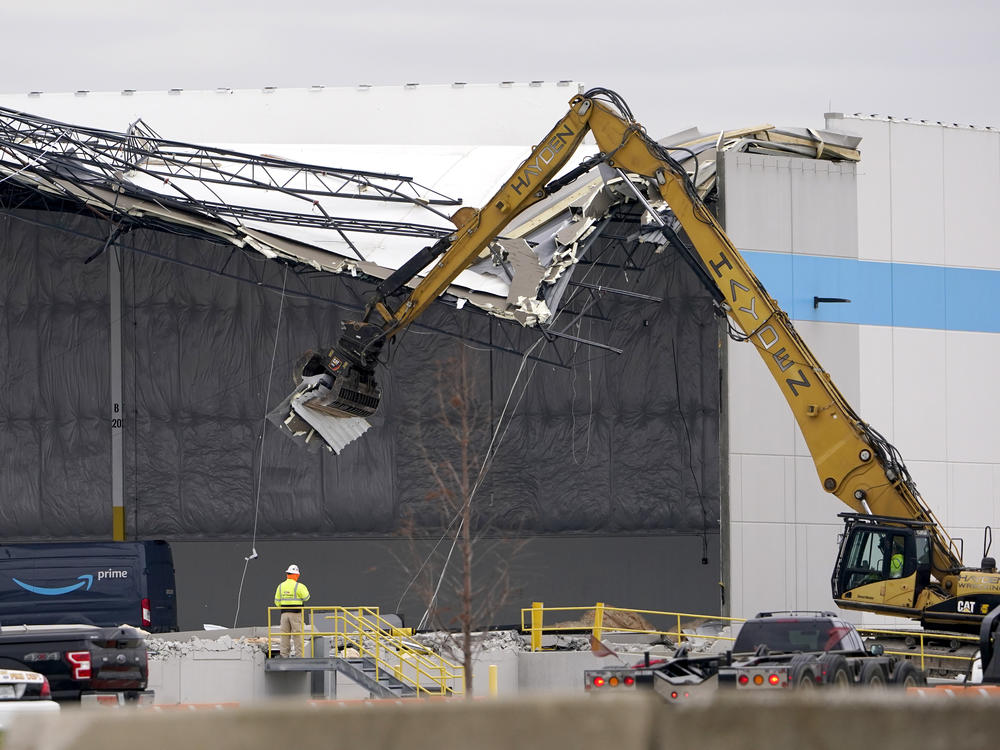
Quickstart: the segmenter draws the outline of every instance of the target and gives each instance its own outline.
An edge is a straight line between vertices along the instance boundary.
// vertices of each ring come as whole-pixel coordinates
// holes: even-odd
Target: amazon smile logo
[[[87,591],[91,588],[94,576],[90,574],[85,574],[78,577],[78,583],[62,587],[46,587],[36,586],[23,582],[16,578],[12,578],[13,582],[24,589],[33,593],[48,596],[56,596],[66,594],[81,588],[85,586]]]
[[[27,591],[44,596],[60,596],[80,589],[90,590],[95,579],[95,574],[84,574],[77,577],[78,582],[66,586],[58,587],[36,586],[22,581],[16,578],[10,579],[17,585]],[[127,579],[129,574],[127,569],[109,569],[97,571],[96,576],[97,581],[108,579]]]

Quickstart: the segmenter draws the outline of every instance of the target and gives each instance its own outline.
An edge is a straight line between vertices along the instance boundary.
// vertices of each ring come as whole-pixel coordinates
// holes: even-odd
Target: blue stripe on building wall
[[[854,259],[742,250],[743,256],[770,294],[793,319],[858,324],[998,333],[1000,329],[1000,271],[866,261]],[[850,303],[827,303],[814,307],[814,297],[850,298]]]

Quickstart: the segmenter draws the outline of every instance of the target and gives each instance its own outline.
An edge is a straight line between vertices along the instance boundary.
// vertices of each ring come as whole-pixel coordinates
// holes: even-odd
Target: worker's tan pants
[[[291,634],[295,633],[295,656],[300,657],[304,656],[303,618],[302,611],[282,611],[280,621],[280,657],[290,657]]]

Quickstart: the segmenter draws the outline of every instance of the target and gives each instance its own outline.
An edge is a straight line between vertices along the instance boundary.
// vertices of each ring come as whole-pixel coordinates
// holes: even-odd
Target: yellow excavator
[[[689,259],[729,320],[730,335],[755,347],[788,402],[810,451],[823,488],[849,507],[832,583],[834,600],[839,607],[919,620],[924,625],[950,630],[977,630],[983,617],[1000,603],[1000,577],[993,559],[985,556],[979,568],[964,567],[959,548],[922,499],[898,451],[855,412],[795,330],[789,318],[760,283],[697,194],[684,167],[634,119],[626,103],[615,92],[598,88],[572,98],[566,114],[482,209],[463,208],[452,218],[457,230],[420,252],[376,287],[361,320],[346,322],[338,345],[324,352],[307,352],[295,369],[297,411],[290,413],[287,429],[308,432],[309,412],[342,418],[363,418],[375,413],[381,397],[376,375],[379,354],[385,344],[415,321],[464,269],[470,266],[516,216],[600,163],[616,171],[647,210],[648,215]],[[600,152],[557,178],[588,133],[594,136]],[[685,236],[678,235],[649,201],[669,205]],[[433,267],[407,291],[405,287],[433,262]]]

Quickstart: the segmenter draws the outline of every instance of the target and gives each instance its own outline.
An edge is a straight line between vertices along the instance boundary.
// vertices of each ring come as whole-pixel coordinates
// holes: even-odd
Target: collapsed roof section
[[[270,151],[300,152],[301,159],[255,154],[166,140],[140,120],[121,133],[69,125],[0,108],[0,183],[108,217],[121,231],[138,226],[193,233],[286,262],[295,268],[384,279],[421,248],[452,232],[456,226],[449,219],[464,203],[483,205],[525,156],[520,149],[502,146],[480,147],[260,147],[260,154]],[[444,297],[461,308],[466,302],[493,315],[529,325],[546,324],[557,310],[575,266],[585,252],[587,240],[616,208],[635,200],[632,191],[623,188],[618,175],[595,168],[515,219],[503,237],[453,283]],[[733,150],[817,159],[859,160],[858,138],[812,129],[784,130],[765,125],[709,135],[691,129],[661,141],[688,171],[702,199],[710,200],[717,188],[716,162],[719,152]],[[594,154],[593,145],[580,148],[579,159]],[[333,163],[350,164],[360,168],[317,166]],[[664,243],[662,235],[635,236]]]

